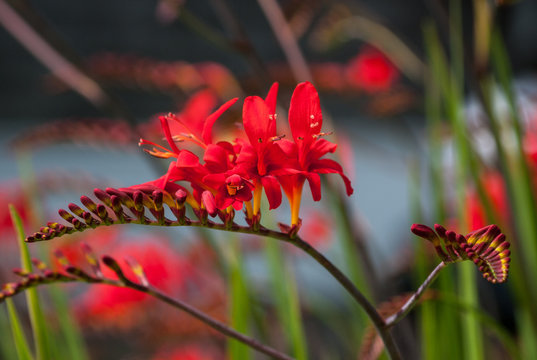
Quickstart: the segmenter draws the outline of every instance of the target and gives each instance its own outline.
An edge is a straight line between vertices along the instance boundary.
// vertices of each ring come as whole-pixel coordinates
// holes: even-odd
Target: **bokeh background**
[[[15,17],[5,16],[0,31],[0,117],[2,204],[20,201],[21,209],[28,206],[28,198],[40,200],[39,211],[27,211],[26,222],[60,219],[54,211],[97,187],[132,185],[155,179],[162,164],[137,148],[138,136],[154,132],[155,115],[180,111],[198,90],[211,88],[218,104],[236,96],[265,95],[273,81],[280,82],[279,113],[285,116],[295,84],[310,79],[320,92],[326,131],[334,131],[331,140],[339,143],[338,155],[353,182],[355,194],[345,201],[347,217],[353,225],[355,245],[372,263],[362,277],[377,281],[375,297],[378,302],[414,288],[417,240],[408,231],[411,222],[436,221],[432,215],[433,201],[426,192],[432,186],[422,165],[427,162],[428,145],[424,96],[427,61],[424,40],[424,23],[432,19],[441,34],[451,2],[439,0],[413,1],[277,1],[307,63],[306,77],[291,66],[261,4],[266,1],[194,1],[166,0],[142,2],[107,1],[75,2],[65,0],[50,2],[0,0],[1,7],[11,9],[65,60],[97,83],[103,95],[89,100],[57,77],[43,63],[43,53],[33,42],[33,55],[12,33],[23,33]],[[67,290],[70,306],[87,345],[89,358],[116,359],[172,358],[171,352],[177,351],[177,358],[224,358],[224,340],[182,316],[166,323],[164,308],[142,317],[131,296],[76,288]],[[161,261],[173,268],[184,261],[185,267],[171,272],[162,286],[188,298],[223,319],[228,319],[228,274],[213,265],[219,251],[230,252],[226,239],[218,238],[216,248],[203,248],[198,234],[187,229],[151,231],[138,227],[107,232],[86,239],[99,252],[165,255],[164,246],[175,248],[179,258]],[[314,264],[284,248],[282,256],[299,291],[310,359],[356,358],[362,343],[356,338],[340,340],[350,324],[345,324],[345,313],[350,307],[339,287]],[[537,52],[537,1],[494,2],[494,21],[503,36],[513,71],[513,81],[526,105],[525,119],[535,119]],[[233,247],[243,247],[241,262],[253,319],[277,312],[269,267],[261,239],[248,239]],[[336,262],[344,263],[347,249],[340,244],[343,232],[337,229],[342,216],[325,204],[335,201],[326,195],[321,203],[313,203],[307,191],[302,210],[305,229]],[[408,358],[426,357],[419,345],[412,345],[419,333],[411,321],[394,330]],[[489,311],[507,331],[516,335],[513,311],[497,311],[504,303],[512,304],[511,294],[501,290]],[[473,129],[478,129],[480,116],[471,86],[466,81],[462,106]],[[11,233],[6,229],[0,252],[4,280],[16,262]],[[250,325],[250,331],[285,347],[288,340],[278,333],[278,326]],[[476,24],[475,3],[462,1],[463,33],[471,34]],[[228,133],[240,118],[240,105],[221,121]],[[455,163],[447,136],[443,164],[448,170]],[[286,204],[273,215],[276,221],[289,222]],[[468,34],[467,49],[471,58],[475,45]],[[197,290],[205,280],[211,283],[207,293]],[[52,249],[37,245],[34,252],[48,253]],[[487,136],[477,138],[487,153]],[[418,220],[416,200],[424,213]],[[155,274],[165,271],[149,261],[148,267],[156,266]],[[6,209],[0,210],[3,220],[9,217]],[[113,296],[125,300],[114,306]],[[150,243],[151,250],[136,250]],[[440,36],[441,44],[448,45],[447,38]],[[498,292],[487,287],[486,294]],[[508,353],[501,349],[498,359]],[[331,187],[342,187],[336,180]],[[127,241],[135,244],[128,250]]]

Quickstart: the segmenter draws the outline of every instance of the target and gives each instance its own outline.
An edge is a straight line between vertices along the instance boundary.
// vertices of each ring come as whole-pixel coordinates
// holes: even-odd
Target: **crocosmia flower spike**
[[[510,243],[506,240],[505,236],[496,225],[489,225],[472,232],[465,236],[446,229],[438,224],[434,225],[435,230],[421,224],[413,224],[411,230],[414,234],[431,242],[435,248],[437,253],[444,263],[451,263],[466,260],[470,260],[474,262],[485,279],[493,283],[501,283],[507,280],[510,263]]]

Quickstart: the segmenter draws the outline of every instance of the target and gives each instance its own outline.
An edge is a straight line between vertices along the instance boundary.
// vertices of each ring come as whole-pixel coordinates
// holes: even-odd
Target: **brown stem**
[[[442,261],[428,276],[418,289],[397,312],[389,317],[385,320],[385,324],[387,328],[391,328],[400,321],[413,309],[420,299],[423,294],[437,277],[442,269],[447,265]]]
[[[181,301],[172,298],[154,288],[144,288],[144,290],[139,289],[146,292],[150,295],[172,306],[182,310],[225,335],[233,338],[243,343],[248,346],[276,359],[291,360],[291,357],[273,348],[263,344],[256,340],[239,332],[236,331],[225,324],[209,316],[197,309]]]

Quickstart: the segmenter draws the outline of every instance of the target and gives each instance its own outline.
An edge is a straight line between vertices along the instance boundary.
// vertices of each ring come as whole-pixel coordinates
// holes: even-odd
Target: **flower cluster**
[[[493,283],[502,283],[507,280],[510,264],[510,245],[505,236],[496,225],[489,225],[470,233],[465,236],[450,230],[447,230],[442,226],[435,223],[434,230],[425,225],[419,224],[412,224],[411,231],[416,235],[431,242],[442,261],[447,264],[466,260],[470,260],[474,262],[485,279]]]
[[[323,156],[335,152],[337,145],[322,138],[322,115],[318,93],[311,83],[305,82],[297,86],[291,98],[288,119],[293,141],[285,139],[278,132],[276,126],[276,104],[278,84],[273,85],[265,99],[255,96],[249,96],[244,101],[242,116],[243,130],[233,142],[213,140],[212,128],[216,120],[238,100],[232,98],[213,113],[203,118],[185,113],[161,116],[160,121],[169,149],[144,139],[140,140],[140,145],[151,145],[145,151],[156,157],[174,159],[165,175],[154,181],[129,188],[142,189],[146,187],[157,187],[186,200],[195,211],[206,211],[211,217],[221,212],[232,219],[234,212],[245,208],[246,218],[250,225],[258,226],[260,218],[260,206],[263,189],[268,200],[270,209],[278,208],[282,201],[282,189],[289,200],[291,208],[291,231],[297,232],[300,225],[299,210],[304,182],[309,183],[313,199],[317,201],[321,199],[321,187],[320,174],[337,173],[343,178],[348,196],[354,192],[339,163]],[[192,143],[202,151],[202,155],[198,155],[189,148],[178,148],[179,144]],[[188,189],[184,183],[190,184]]]

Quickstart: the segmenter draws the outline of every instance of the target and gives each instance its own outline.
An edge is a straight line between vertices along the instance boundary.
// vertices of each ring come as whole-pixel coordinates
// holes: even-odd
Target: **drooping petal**
[[[348,196],[352,195],[354,191],[352,187],[351,182],[347,176],[343,172],[341,165],[335,161],[330,159],[320,159],[315,162],[310,166],[308,170],[312,172],[321,173],[336,173],[340,175],[344,182],[346,188],[346,192]]]
[[[318,202],[321,198],[321,181],[320,176],[316,173],[308,173],[306,176],[307,179],[311,190],[313,200]]]
[[[334,153],[337,147],[337,145],[325,139],[320,138],[322,139],[318,139],[312,143],[307,155],[306,160],[304,166],[307,167],[309,163],[316,160],[321,158],[323,156],[328,153]]]
[[[315,140],[314,136],[318,135],[321,131],[322,125],[322,115],[318,93],[312,84],[308,82],[302,82],[295,89],[292,96],[289,111],[289,124],[295,143],[300,144],[307,147]]]
[[[218,118],[238,100],[238,97],[230,100],[225,103],[218,109],[213,113],[207,117],[204,124],[202,132],[202,138],[205,144],[212,144],[212,129],[215,122]]]
[[[269,203],[269,210],[275,209],[281,205],[282,199],[282,195],[280,185],[276,178],[273,176],[265,176],[261,178],[261,182],[265,192],[267,198]]]

